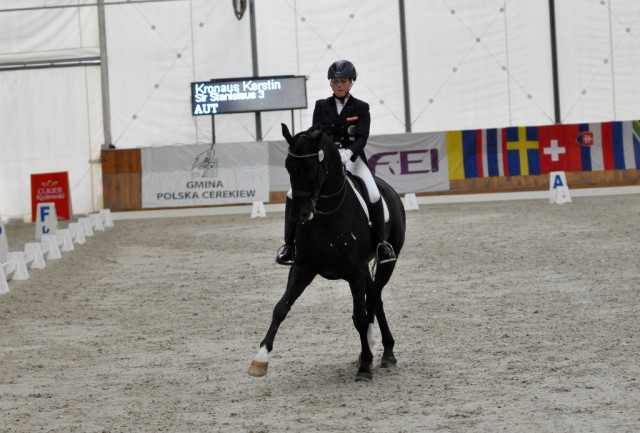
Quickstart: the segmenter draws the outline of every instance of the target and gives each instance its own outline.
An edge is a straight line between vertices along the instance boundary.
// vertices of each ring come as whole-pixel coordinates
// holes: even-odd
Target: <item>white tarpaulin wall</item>
[[[451,0],[405,1],[411,130],[415,132],[552,124],[555,120],[548,0]],[[249,10],[241,21],[236,20],[230,0],[184,0],[148,2],[104,1],[112,144],[121,148],[210,143],[212,138],[211,118],[190,116],[190,81],[253,76]],[[306,75],[309,109],[295,111],[295,131],[309,127],[314,99],[330,96],[325,72],[332,61],[342,58],[353,60],[360,74],[352,93],[371,104],[373,135],[406,132],[403,92],[399,2],[384,0],[358,0],[348,3],[336,0],[256,0],[258,69],[260,75]],[[38,172],[69,171],[74,212],[87,213],[101,206],[100,147],[104,143],[100,73],[100,66],[0,71],[0,214],[4,219],[30,215],[29,174]],[[556,0],[560,105],[560,121],[567,123],[639,119],[640,68],[639,47],[640,2],[636,0]],[[0,65],[26,61],[96,56],[100,54],[97,0],[0,0]],[[216,116],[216,141],[222,143],[255,141],[255,115],[251,113]],[[262,113],[263,140],[280,140],[280,122],[291,123],[291,112]]]

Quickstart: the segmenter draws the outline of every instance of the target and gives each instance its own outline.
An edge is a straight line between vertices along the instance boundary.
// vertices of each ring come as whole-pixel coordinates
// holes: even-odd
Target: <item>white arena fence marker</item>
[[[2,266],[5,282],[12,279],[19,280],[25,280],[29,278],[29,275],[24,255],[22,252],[9,252],[8,243],[8,239],[5,226],[0,221],[0,266]]]
[[[15,261],[11,260],[7,260],[7,261],[1,264],[0,263],[0,267],[2,267],[5,279],[5,281],[8,281],[12,279],[15,272],[16,272],[17,268],[17,264]]]
[[[60,259],[61,255],[58,242],[56,235],[42,235],[41,243],[42,249],[43,254],[47,260],[51,260]]]
[[[29,267],[32,269],[45,269],[46,265],[45,259],[43,253],[43,249],[41,243],[32,242],[26,243],[24,248],[25,256],[30,255],[34,256]]]
[[[74,250],[74,246],[72,238],[69,229],[61,229],[56,232],[56,236],[58,240],[61,251],[70,251]]]
[[[408,193],[404,195],[403,203],[405,211],[406,210],[415,210],[419,209],[419,204],[418,206],[417,198],[415,193]]]
[[[90,220],[93,230],[98,231],[103,231],[105,230],[101,215],[98,213],[94,213],[89,215]]]
[[[9,252],[9,261],[13,261],[15,264],[15,269],[14,273],[10,279],[17,280],[25,280],[29,279],[29,275],[26,264],[24,254],[23,252]]]
[[[86,240],[84,232],[84,228],[78,223],[71,223],[68,225],[68,229],[70,233],[72,240],[77,244],[85,244]]]
[[[565,172],[561,171],[557,172],[551,172],[550,175],[549,187],[550,195],[549,200],[551,204],[557,204],[570,203],[572,202],[570,194],[568,185],[566,179]]]
[[[263,202],[259,201],[255,202],[253,202],[251,218],[254,218],[259,217],[263,218],[267,216],[266,213],[265,207]]]
[[[83,217],[78,219],[78,224],[83,228],[85,237],[90,236],[94,236],[94,233],[92,225],[89,217]]]
[[[55,203],[37,203],[36,216],[35,239],[39,241],[43,235],[48,235],[55,234],[58,224],[57,215],[55,205]]]
[[[113,219],[112,218],[110,209],[101,209],[99,213],[102,219],[104,227],[107,228],[114,227]]]
[[[8,285],[6,277],[4,271],[4,265],[0,263],[0,295],[7,293],[10,291]]]
[[[31,269],[34,261],[35,259],[35,255],[30,251],[26,251],[26,249],[23,253],[25,264],[27,268],[27,269]]]
[[[8,244],[8,240],[4,224],[0,221],[0,263],[3,263],[7,261],[9,251]]]

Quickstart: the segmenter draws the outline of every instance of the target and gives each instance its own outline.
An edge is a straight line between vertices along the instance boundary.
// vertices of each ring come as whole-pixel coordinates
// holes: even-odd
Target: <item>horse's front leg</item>
[[[260,350],[252,362],[248,371],[249,374],[255,376],[263,376],[267,374],[269,359],[269,354],[273,348],[273,343],[280,324],[283,322],[291,308],[295,302],[314,278],[316,274],[294,264],[291,268],[289,274],[286,291],[273,310],[272,319],[270,326],[265,337],[260,344]]]
[[[365,265],[363,272],[359,273],[358,277],[349,281],[353,299],[353,319],[354,325],[359,334],[361,342],[361,349],[359,369],[356,376],[356,381],[372,381],[372,375],[371,370],[373,355],[370,348],[368,339],[369,319],[367,309],[365,292],[366,286],[366,273],[368,270]]]

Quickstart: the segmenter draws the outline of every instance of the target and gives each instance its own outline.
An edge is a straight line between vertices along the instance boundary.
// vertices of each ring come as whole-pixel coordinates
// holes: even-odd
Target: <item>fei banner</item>
[[[373,136],[369,137],[365,150],[368,160],[368,164],[373,174],[389,183],[398,193],[408,193],[442,191],[450,190],[449,173],[449,165],[447,161],[446,142],[443,133],[419,133],[417,134],[400,134]]]
[[[409,193],[439,191],[446,191],[450,189],[449,174],[449,165],[447,161],[447,149],[444,133],[407,133],[401,134],[378,135],[369,137],[365,150],[371,171],[386,182],[399,193]],[[284,166],[288,150],[288,144],[284,141],[269,142],[269,158],[271,191],[287,191],[290,187],[289,176]]]
[[[151,208],[195,206],[247,203],[258,201],[267,202],[269,198],[269,182],[268,149],[266,144],[258,142],[225,144],[175,146],[143,148],[141,152],[142,170],[142,208]]]

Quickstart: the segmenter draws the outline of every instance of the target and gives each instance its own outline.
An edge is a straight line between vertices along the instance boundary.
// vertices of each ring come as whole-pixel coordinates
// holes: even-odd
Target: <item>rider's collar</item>
[[[333,95],[336,100],[340,102],[340,103],[344,105],[350,96],[350,93],[348,93],[343,97],[341,98],[335,95],[335,94]]]

